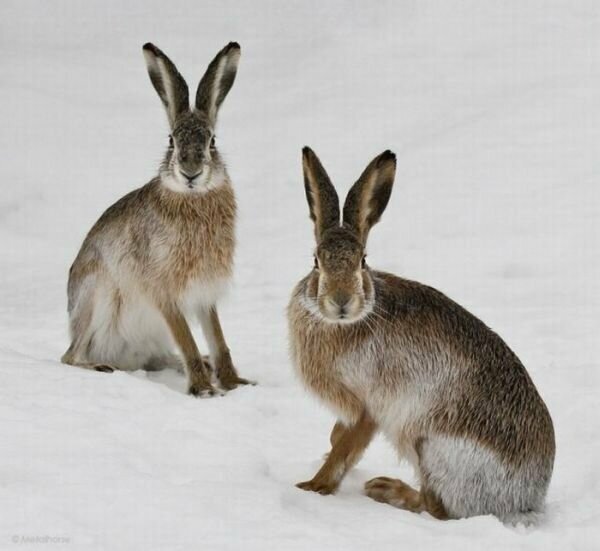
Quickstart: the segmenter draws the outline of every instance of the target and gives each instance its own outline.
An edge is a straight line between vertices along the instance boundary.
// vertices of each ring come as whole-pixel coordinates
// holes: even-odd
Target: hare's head
[[[369,230],[378,221],[388,202],[394,181],[396,162],[395,155],[389,151],[384,152],[371,162],[349,192],[344,205],[342,218],[340,222],[340,207],[337,194],[326,172],[315,153],[306,146],[303,150],[303,163],[305,190],[311,217],[314,223],[317,246],[315,252],[315,265],[308,279],[305,298],[311,310],[321,318],[332,323],[353,323],[366,315],[372,310],[374,299],[373,282],[367,265],[365,248]]]
[[[234,82],[241,50],[239,44],[231,42],[221,50],[209,65],[198,86],[194,106],[190,107],[187,84],[170,59],[158,48],[149,42],[142,47],[151,81],[165,107],[171,130],[168,149],[161,170],[161,180],[172,190],[182,192],[204,192],[221,183],[222,179],[223,165],[215,145],[215,128],[218,110]]]

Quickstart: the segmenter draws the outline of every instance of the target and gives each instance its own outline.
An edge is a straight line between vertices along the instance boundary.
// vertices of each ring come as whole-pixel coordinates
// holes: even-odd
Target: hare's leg
[[[377,430],[377,425],[367,413],[363,412],[358,421],[350,426],[344,427],[338,422],[331,433],[332,448],[321,468],[311,480],[297,484],[299,488],[309,491],[314,491],[324,495],[334,493],[338,487],[346,473],[358,462]]]
[[[87,362],[83,360],[77,360],[76,349],[75,343],[72,343],[64,354],[61,358],[61,362],[64,364],[91,370],[108,373],[111,373],[115,371],[115,368],[106,364],[99,364],[95,363]]]
[[[230,352],[225,340],[215,304],[207,309],[200,310],[198,315],[209,349],[212,364],[222,387],[226,390],[230,390],[240,385],[251,384],[249,380],[239,377],[232,361]]]
[[[332,447],[336,445],[336,444],[347,430],[346,424],[342,421],[338,420],[335,424],[330,435],[330,442]]]
[[[449,518],[448,512],[438,494],[433,489],[429,479],[429,472],[423,460],[423,448],[425,439],[419,439],[414,447],[418,457],[418,469],[421,482],[421,490],[417,491],[400,480],[386,477],[376,477],[365,484],[365,494],[378,502],[387,503],[395,507],[418,513],[426,511],[436,518],[444,521]]]
[[[330,441],[332,448],[334,447],[344,433],[346,432],[347,428],[346,424],[342,420],[338,420],[335,424],[331,432],[330,437]],[[330,452],[324,454],[324,460],[326,460]]]
[[[93,296],[89,295],[81,299],[83,303],[77,304],[70,316],[70,330],[72,341],[69,347],[61,358],[61,362],[65,364],[87,369],[103,372],[112,372],[116,369],[111,366],[92,362],[87,357],[88,351],[92,343],[93,333],[92,327],[93,305]]]
[[[202,358],[190,330],[187,322],[178,307],[174,305],[163,307],[162,311],[173,337],[183,356],[189,385],[188,393],[195,396],[211,396],[217,393],[210,380],[210,366]]]
[[[431,491],[426,488],[422,488],[420,492],[414,489],[399,479],[394,479],[386,477],[378,477],[368,481],[365,485],[365,492],[367,496],[379,502],[389,504],[395,507],[418,513],[426,511],[436,518],[441,520],[445,520],[449,518],[446,510],[440,499]]]
[[[420,492],[414,489],[400,480],[386,477],[377,477],[368,481],[365,485],[365,494],[378,502],[387,503],[396,507],[415,512],[421,512],[425,510],[424,503]]]

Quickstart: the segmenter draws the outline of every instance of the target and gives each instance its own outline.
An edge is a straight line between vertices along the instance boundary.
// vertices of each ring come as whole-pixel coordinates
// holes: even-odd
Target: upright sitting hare
[[[531,522],[542,508],[553,467],[555,447],[552,419],[522,364],[501,338],[466,310],[433,288],[386,273],[371,270],[365,260],[365,247],[369,230],[379,219],[388,202],[395,174],[395,155],[388,150],[373,160],[351,189],[345,202],[341,224],[338,196],[317,156],[307,147],[303,152],[305,189],[317,241],[314,269],[296,286],[288,309],[292,356],[304,384],[338,415],[338,420],[331,434],[332,451],[312,480],[298,484],[300,488],[325,494],[334,493],[346,473],[354,466],[376,432],[381,430],[397,449],[414,467],[421,484],[419,492],[399,480],[383,477],[366,482],[365,491],[370,498],[415,512],[426,511],[440,519],[492,514],[507,522]]]
[[[210,64],[197,89],[194,107],[190,108],[186,82],[166,55],[149,42],[143,48],[150,79],[165,107],[171,129],[170,142],[158,175],[146,185],[126,195],[106,210],[87,235],[70,271],[68,286],[68,306],[72,343],[62,358],[63,363],[104,371],[160,367],[169,361],[174,346],[180,351],[188,378],[191,395],[211,395],[216,392],[211,383],[211,366],[201,356],[186,320],[191,316],[198,316],[208,343],[212,364],[223,388],[230,389],[247,382],[237,376],[222,332],[216,306],[232,275],[236,205],[231,183],[215,144],[215,128],[218,110],[234,82],[240,55],[240,45],[232,42],[220,51]]]

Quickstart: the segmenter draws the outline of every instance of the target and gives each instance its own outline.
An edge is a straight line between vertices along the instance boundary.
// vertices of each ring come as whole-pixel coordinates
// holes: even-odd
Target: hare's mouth
[[[179,171],[182,177],[183,177],[184,183],[189,189],[193,189],[194,186],[197,179],[203,174],[203,170],[201,168],[201,170],[192,175],[189,175],[185,172],[181,170]]]
[[[310,314],[321,322],[333,325],[349,325],[359,322],[368,316],[373,311],[373,301],[366,296],[362,305],[357,311],[340,313],[332,312],[323,307],[322,303],[316,296],[311,296],[304,294],[300,299],[300,303]]]
[[[206,165],[201,168],[194,171],[185,171],[176,166],[163,176],[163,182],[170,190],[182,193],[205,193],[211,189],[211,181],[213,177],[213,169]]]
[[[340,314],[337,316],[332,316],[325,314],[321,311],[321,319],[325,322],[330,324],[339,325],[350,325],[359,322],[364,319],[367,315],[369,311],[362,309],[357,313],[352,315],[344,314]]]
[[[365,301],[360,296],[353,296],[342,305],[328,298],[321,299],[319,306],[320,311],[325,321],[332,323],[347,324],[353,323],[363,318],[367,314]]]

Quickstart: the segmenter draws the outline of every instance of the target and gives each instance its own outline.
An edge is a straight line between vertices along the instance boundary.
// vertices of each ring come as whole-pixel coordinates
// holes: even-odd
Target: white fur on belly
[[[375,336],[362,342],[360,346],[336,360],[335,368],[343,383],[365,402],[370,414],[377,422],[382,432],[396,447],[401,457],[415,466],[418,460],[412,443],[411,430],[427,413],[430,406],[430,393],[425,382],[419,390],[412,385],[401,387],[398,383],[392,387],[384,383],[386,369],[395,369],[394,361],[380,361],[386,355],[379,338]]]
[[[146,363],[153,358],[163,356],[173,351],[176,346],[162,313],[141,294],[131,289],[126,293],[120,293],[122,300],[117,313],[114,300],[116,289],[110,280],[99,280],[94,291],[94,310],[89,334],[92,343],[89,352],[89,361],[117,366],[124,370],[133,370],[143,368]],[[210,282],[195,280],[188,285],[180,300],[180,306],[188,320],[195,318],[199,311],[204,310],[215,304],[228,288],[229,280],[223,278]]]
[[[226,293],[230,285],[230,278],[220,278],[211,281],[201,280],[193,280],[189,282],[180,299],[180,305],[185,315],[193,316],[197,315],[200,310],[204,310],[216,304]]]
[[[93,315],[90,327],[91,346],[89,352],[89,360],[96,363],[106,363],[127,371],[143,368],[147,361],[153,357],[162,355],[173,349],[174,343],[164,318],[155,306],[149,303],[141,294],[131,293],[122,295],[122,300],[117,313],[113,299],[115,291],[111,284],[105,281],[99,283],[95,290]]]

